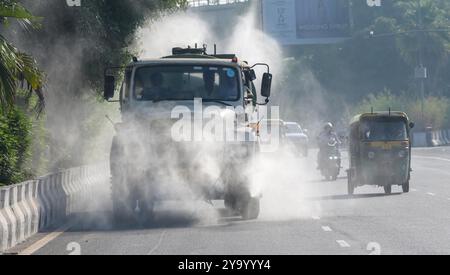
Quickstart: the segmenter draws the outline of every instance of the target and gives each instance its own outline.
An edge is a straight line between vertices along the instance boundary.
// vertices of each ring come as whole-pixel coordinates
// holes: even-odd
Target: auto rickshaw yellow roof
[[[404,118],[408,120],[408,117],[406,113],[405,112],[395,111],[380,111],[376,112],[373,112],[360,114],[353,117],[350,124],[352,124],[358,122],[363,118],[370,117],[400,117]]]

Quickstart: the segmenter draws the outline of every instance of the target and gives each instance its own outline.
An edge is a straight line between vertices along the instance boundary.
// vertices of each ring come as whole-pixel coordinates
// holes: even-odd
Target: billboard
[[[307,44],[334,43],[350,36],[350,11],[349,0],[262,0],[262,22],[263,30],[268,34],[277,39],[280,44],[284,45]]]

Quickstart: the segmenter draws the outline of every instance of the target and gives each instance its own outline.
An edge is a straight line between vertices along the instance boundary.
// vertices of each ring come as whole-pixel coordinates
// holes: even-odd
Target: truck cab
[[[262,195],[251,190],[249,176],[243,168],[251,156],[258,151],[258,144],[255,118],[259,105],[267,104],[270,96],[272,77],[267,64],[261,63],[250,66],[245,61],[241,61],[233,54],[217,54],[209,55],[204,48],[173,48],[172,55],[152,60],[139,60],[133,57],[133,62],[123,68],[110,68],[105,71],[105,81],[104,98],[109,101],[114,97],[116,87],[114,70],[123,73],[123,82],[120,88],[119,99],[122,122],[115,125],[116,132],[111,149],[112,198],[115,217],[120,219],[135,216],[136,209],[150,217],[156,201],[172,198],[169,191],[174,189],[178,190],[180,185],[187,185],[190,193],[208,200],[223,199],[227,207],[248,219],[257,217],[259,213],[259,199]],[[205,120],[204,111],[211,108],[219,112],[220,116],[230,116],[235,126],[233,136],[243,133],[241,139],[237,138],[231,141],[224,139],[210,143],[196,137],[196,122]],[[187,133],[181,141],[174,137],[174,129],[181,117],[188,117],[187,122],[195,125]],[[254,82],[256,78],[254,66],[263,66],[267,68],[267,72],[263,74],[261,82],[261,96],[265,98],[265,102],[258,102],[258,97]],[[206,175],[211,171],[202,171],[202,166],[212,166],[211,162],[217,167],[217,175]],[[211,161],[202,164],[199,154]],[[180,183],[174,182],[175,177]]]

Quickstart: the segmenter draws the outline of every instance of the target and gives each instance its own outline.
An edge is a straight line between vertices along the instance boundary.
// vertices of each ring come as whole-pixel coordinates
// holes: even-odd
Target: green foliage
[[[353,116],[360,113],[370,112],[372,107],[374,111],[385,111],[389,110],[402,111],[406,112],[411,120],[415,122],[418,130],[422,130],[426,127],[431,127],[435,129],[442,129],[448,127],[448,122],[450,111],[450,100],[447,98],[437,97],[431,96],[424,99],[423,106],[423,115],[422,112],[422,101],[409,96],[406,94],[394,95],[387,90],[382,93],[375,95],[371,94],[361,102],[353,107],[351,111]]]
[[[158,16],[161,12],[186,7],[187,0],[98,0],[84,1],[81,7],[67,7],[65,1],[57,0],[48,0],[37,5],[33,11],[44,18],[41,29],[33,34],[28,42],[29,48],[33,48],[45,68],[47,64],[53,64],[56,60],[61,59],[61,63],[74,59],[75,66],[70,69],[66,67],[66,76],[74,75],[79,78],[68,93],[80,95],[87,89],[93,89],[100,92],[103,84],[103,75],[105,67],[112,66],[121,66],[131,61],[132,54],[129,50],[129,46],[134,42],[134,36],[136,29],[149,19]],[[32,6],[34,0],[24,1]],[[66,49],[61,56],[59,52],[62,49]]]
[[[13,107],[8,113],[0,115],[0,182],[6,184],[16,183],[26,179],[31,173],[29,166],[29,160],[31,156],[30,146],[31,142],[31,129],[32,125],[30,119],[28,119],[24,112],[17,107]]]
[[[314,76],[321,85],[320,93],[325,93],[323,98],[331,98],[340,97],[349,105],[348,109],[352,110],[354,104],[362,101],[371,94],[389,90],[393,97],[403,98],[402,93],[408,94],[408,100],[418,99],[420,95],[420,81],[414,78],[414,69],[420,65],[420,55],[423,64],[428,69],[428,77],[425,81],[425,96],[431,98],[441,98],[445,101],[450,95],[450,27],[450,0],[420,0],[420,7],[417,0],[397,0],[395,1],[384,1],[381,8],[368,8],[365,1],[352,1],[353,29],[353,36],[341,43],[328,45],[319,45],[305,46],[291,50],[292,55],[302,62],[307,69],[311,71]],[[334,103],[326,106],[328,112],[322,115],[321,119],[328,119],[345,114],[345,108]],[[443,122],[428,118],[424,118],[424,123],[442,124]],[[289,70],[290,78],[294,80],[298,72]],[[428,104],[435,110],[441,109],[432,101]],[[420,14],[423,19],[420,25]]]
[[[40,89],[43,83],[43,75],[37,66],[35,60],[29,55],[19,51],[2,35],[0,35],[0,111],[7,111],[14,103],[15,95],[18,88],[18,81],[27,82],[29,86],[30,91],[36,91],[42,102],[43,98]],[[26,29],[38,26],[35,22],[37,19],[20,4],[12,0],[0,1],[0,24],[4,26],[9,25],[9,19],[14,19],[21,23],[21,26]]]
[[[386,90],[378,95],[371,94],[358,105],[355,106],[353,110],[354,115],[362,113],[370,112],[373,108],[374,111],[386,111],[390,109],[395,110],[402,111],[406,109],[409,104],[407,97],[402,95],[400,96],[393,95],[390,91]]]
[[[101,0],[83,1],[82,7],[68,7],[66,1],[56,0],[37,1],[33,0],[24,0],[20,1],[30,11],[18,7],[17,1],[6,1],[16,3],[13,9],[36,26],[38,21],[40,28],[21,37],[21,31],[9,27],[10,32],[18,32],[12,36],[20,42],[21,48],[26,49],[36,57],[41,68],[45,69],[48,76],[45,92],[52,93],[53,105],[47,107],[54,113],[43,114],[38,118],[30,117],[33,126],[31,134],[32,140],[33,156],[31,160],[33,173],[42,174],[48,166],[50,170],[83,164],[88,159],[85,154],[104,156],[93,151],[96,149],[109,146],[104,138],[100,142],[105,146],[98,146],[99,142],[97,138],[101,129],[108,125],[104,117],[106,112],[98,99],[102,89],[104,68],[108,66],[120,66],[130,62],[132,54],[128,49],[133,42],[135,31],[146,22],[164,12],[185,7],[187,0]],[[33,70],[24,70],[23,75],[30,85],[35,88],[41,85],[34,85],[39,78],[33,77]],[[29,112],[28,107],[37,97],[32,97],[30,102],[23,102],[22,107]],[[10,89],[9,102],[17,99],[14,89]],[[58,130],[66,129],[62,135],[58,135]],[[26,95],[19,100],[28,99]],[[11,12],[11,8],[3,14]],[[24,57],[25,62],[31,60]],[[32,14],[40,17],[31,17]]]
[[[434,97],[430,96],[424,100],[424,111],[422,116],[422,105],[421,101],[414,101],[410,103],[407,110],[409,114],[413,120],[417,121],[418,129],[423,129],[426,127],[431,127],[435,129],[443,129],[448,126],[449,117],[448,116],[450,109],[450,102],[448,98],[444,98]]]

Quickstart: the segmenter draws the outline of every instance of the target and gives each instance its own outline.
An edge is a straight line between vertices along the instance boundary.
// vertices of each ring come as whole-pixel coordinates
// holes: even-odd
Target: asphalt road
[[[311,152],[309,159],[290,159],[283,169],[275,169],[262,201],[261,217],[254,221],[245,221],[226,214],[220,202],[215,202],[213,206],[200,202],[184,205],[169,203],[159,206],[155,223],[146,227],[133,226],[115,227],[111,225],[110,213],[106,210],[80,214],[66,230],[50,234],[41,233],[11,251],[19,252],[27,249],[35,254],[68,254],[72,253],[93,254],[260,254],[450,254],[450,147],[415,149],[413,153],[413,170],[410,193],[402,195],[400,187],[393,187],[393,195],[385,196],[381,187],[358,187],[354,196],[347,196],[345,172],[336,182],[324,182],[315,169],[315,152]],[[291,169],[297,169],[296,173],[291,173]]]

